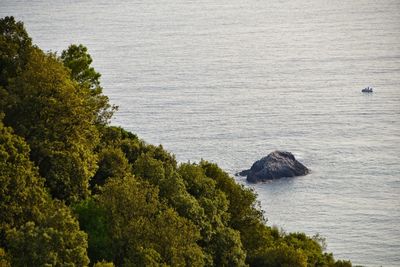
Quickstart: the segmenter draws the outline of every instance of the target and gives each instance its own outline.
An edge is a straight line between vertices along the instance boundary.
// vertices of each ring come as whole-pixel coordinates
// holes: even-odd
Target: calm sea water
[[[271,226],[276,224],[288,231],[304,231],[311,235],[317,233],[327,238],[328,248],[337,258],[351,259],[353,263],[368,266],[400,266],[400,0],[366,0],[350,1],[328,0],[246,0],[193,1],[189,0],[127,1],[98,0],[38,1],[0,0],[0,16],[13,15],[24,22],[35,43],[45,50],[60,51],[72,43],[82,43],[89,47],[96,69],[101,72],[105,92],[120,109],[112,122],[136,133],[150,143],[162,144],[182,161],[197,161],[202,158],[216,162],[231,174],[248,167],[256,160],[276,149],[291,151],[314,172],[307,176],[253,185]],[[375,86],[374,94],[363,94],[359,91],[365,86]]]

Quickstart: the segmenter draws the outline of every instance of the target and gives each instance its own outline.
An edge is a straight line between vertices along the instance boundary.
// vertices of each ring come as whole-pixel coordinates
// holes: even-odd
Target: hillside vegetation
[[[253,191],[237,183],[215,164],[206,161],[178,164],[174,156],[159,146],[150,145],[125,129],[108,125],[115,107],[110,104],[107,97],[103,95],[98,73],[91,66],[92,59],[83,45],[72,45],[59,55],[45,52],[33,44],[22,23],[11,17],[4,17],[0,23],[0,266],[215,266],[352,266],[348,261],[335,261],[332,255],[324,252],[323,243],[318,236],[311,238],[302,233],[284,233],[267,226]]]

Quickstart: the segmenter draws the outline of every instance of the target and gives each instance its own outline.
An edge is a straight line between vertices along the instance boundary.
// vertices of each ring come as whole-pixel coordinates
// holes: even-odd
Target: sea
[[[148,143],[159,144],[174,154],[179,162],[197,162],[202,159],[217,163],[240,183],[255,190],[269,224],[290,232],[305,232],[310,235],[318,234],[326,239],[327,250],[339,259],[350,259],[354,265],[400,267],[400,7],[400,0],[195,0],[51,0],[0,0],[0,17],[11,16],[23,21],[34,43],[44,50],[59,53],[71,44],[84,44],[92,56],[95,69],[101,73],[104,92],[119,109],[111,122],[137,134]],[[313,172],[307,176],[281,179],[259,184],[248,184],[244,177],[234,177],[236,172],[249,168],[253,162],[275,150],[290,151]],[[366,86],[374,87],[374,93],[361,93]]]

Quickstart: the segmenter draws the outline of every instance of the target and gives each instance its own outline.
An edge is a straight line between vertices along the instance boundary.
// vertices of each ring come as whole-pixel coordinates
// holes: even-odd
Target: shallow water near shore
[[[12,15],[23,21],[34,42],[44,50],[60,51],[72,43],[81,43],[87,46],[94,60],[94,67],[101,73],[105,94],[120,108],[112,122],[136,133],[149,143],[161,144],[176,155],[179,161],[197,161],[203,158],[217,163],[231,174],[250,167],[252,163],[276,149],[290,151],[312,171],[309,175],[295,178],[286,178],[256,185],[246,183],[244,177],[235,177],[238,181],[255,189],[270,225],[276,225],[288,231],[300,231],[312,235],[317,233],[326,238],[327,249],[337,257],[367,266],[400,266],[400,260],[400,119],[400,4],[399,0],[321,1],[265,1],[253,0],[190,1],[184,0],[138,1],[68,0],[41,1],[1,0],[0,16]],[[360,93],[365,86],[374,86],[373,94]]]

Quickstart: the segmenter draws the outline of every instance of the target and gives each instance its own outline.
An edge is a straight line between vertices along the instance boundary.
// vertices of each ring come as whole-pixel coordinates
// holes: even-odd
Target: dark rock
[[[261,182],[269,180],[276,179],[284,177],[289,177],[300,176],[305,175],[309,173],[309,169],[303,165],[303,164],[296,160],[292,153],[288,152],[278,151],[274,151],[267,156],[255,162],[249,170],[245,170],[238,173],[238,175],[247,176],[247,181],[253,183]]]
[[[239,172],[234,175],[238,176],[247,176],[249,174],[250,170],[251,169],[247,170],[244,170]]]

